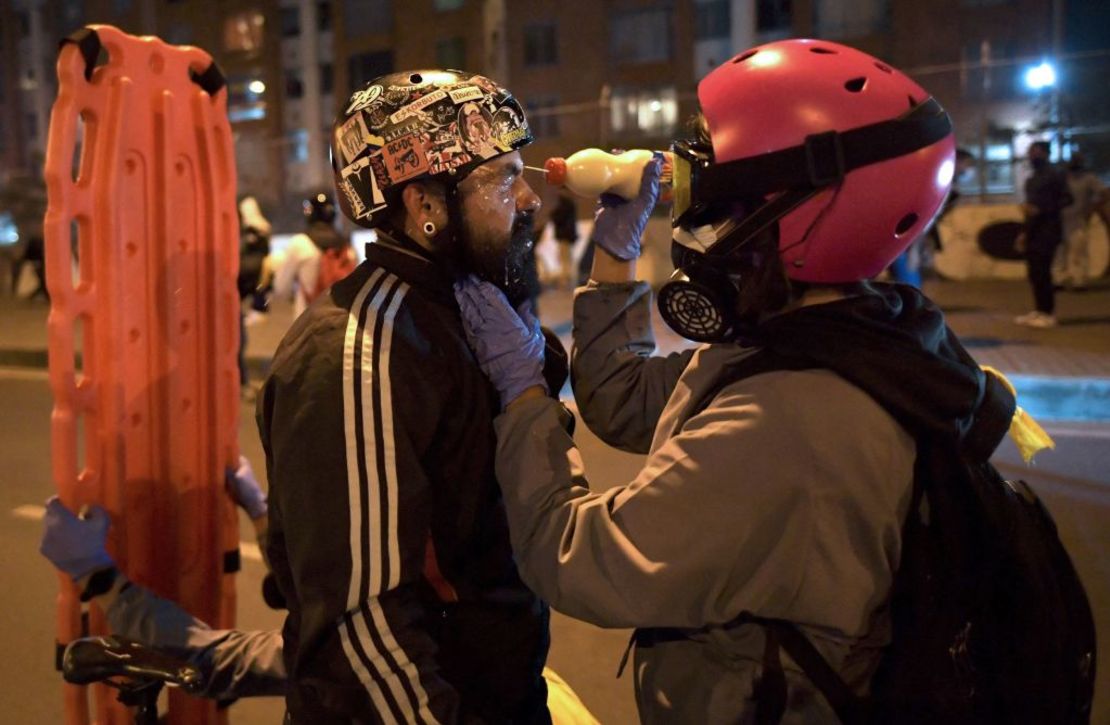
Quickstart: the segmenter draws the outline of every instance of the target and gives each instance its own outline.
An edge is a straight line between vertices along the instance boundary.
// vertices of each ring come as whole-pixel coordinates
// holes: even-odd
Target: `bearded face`
[[[515,307],[539,290],[534,255],[534,215],[540,204],[538,198],[522,176],[523,165],[518,152],[496,157],[477,169],[459,186],[459,199],[462,215],[462,232],[459,236],[461,262],[466,270],[499,287]]]

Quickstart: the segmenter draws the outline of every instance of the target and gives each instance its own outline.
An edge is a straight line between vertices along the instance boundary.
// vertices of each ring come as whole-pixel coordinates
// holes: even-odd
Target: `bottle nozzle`
[[[567,171],[567,167],[566,160],[561,157],[551,157],[545,162],[544,167],[547,174],[546,179],[549,184],[556,186],[561,186],[566,183]]]

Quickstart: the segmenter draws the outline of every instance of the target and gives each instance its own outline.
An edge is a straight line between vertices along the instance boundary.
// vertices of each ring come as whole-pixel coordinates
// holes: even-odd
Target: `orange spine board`
[[[51,308],[48,323],[50,385],[54,396],[51,430],[53,479],[64,504],[74,509],[95,502],[111,514],[110,550],[128,576],[220,628],[234,625],[234,578],[223,573],[225,554],[238,545],[237,516],[223,486],[225,467],[237,465],[238,389],[238,235],[234,162],[224,87],[204,89],[198,79],[213,66],[211,56],[196,47],[173,47],[156,38],[130,36],[109,25],[87,26],[109,60],[91,69],[78,43],[63,44],[57,63],[59,92],[52,111],[45,170],[49,201],[44,227]],[[219,723],[227,719],[210,702],[172,696],[171,723]],[[72,587],[64,584],[58,602],[59,642],[76,637],[77,604]],[[130,722],[126,712],[98,691],[97,717],[100,723]],[[67,688],[66,721],[72,725],[88,723],[88,707]]]

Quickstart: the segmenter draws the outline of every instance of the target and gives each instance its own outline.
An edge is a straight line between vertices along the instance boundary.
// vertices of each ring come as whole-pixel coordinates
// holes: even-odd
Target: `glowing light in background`
[[[262,81],[257,79],[250,82],[248,86],[248,90],[252,93],[256,95],[260,95],[264,93],[266,89],[266,84]]]
[[[1026,70],[1024,77],[1025,84],[1032,90],[1041,90],[1055,85],[1056,81],[1056,72],[1054,67],[1046,61],[1042,61],[1039,65],[1030,68]]]

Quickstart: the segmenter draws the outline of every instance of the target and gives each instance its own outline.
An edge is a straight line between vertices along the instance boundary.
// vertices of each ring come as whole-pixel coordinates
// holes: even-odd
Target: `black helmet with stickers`
[[[353,223],[370,228],[380,226],[389,214],[385,212],[400,185],[421,178],[435,178],[454,186],[474,168],[498,156],[526,146],[534,140],[522,108],[509,91],[482,75],[455,70],[425,70],[394,73],[376,78],[352,94],[334,126],[331,143],[332,163],[340,208]]]

